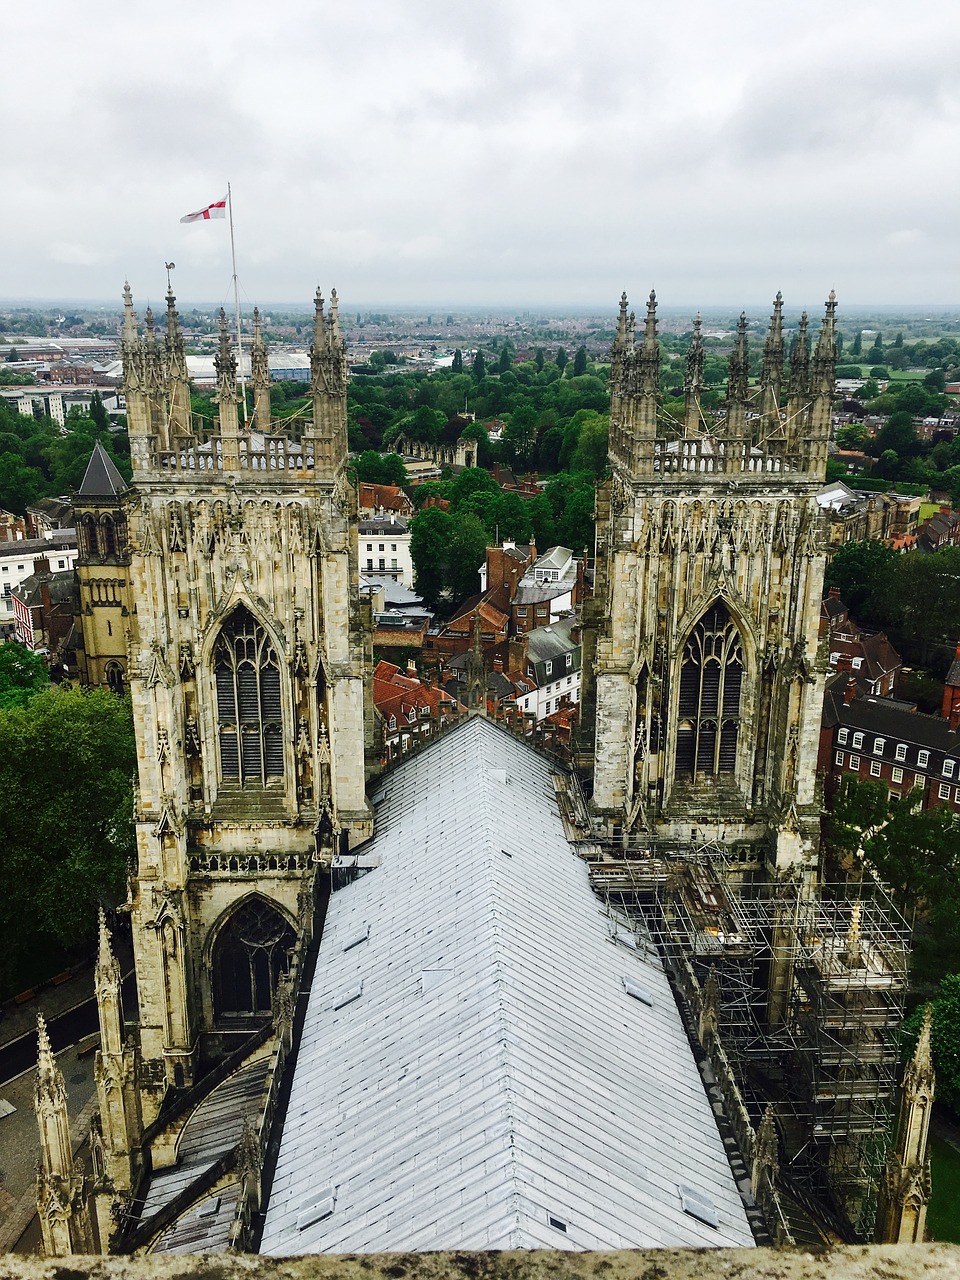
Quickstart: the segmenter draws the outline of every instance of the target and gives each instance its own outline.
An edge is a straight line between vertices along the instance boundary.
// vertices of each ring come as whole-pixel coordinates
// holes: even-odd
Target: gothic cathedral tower
[[[609,514],[598,512],[595,770],[593,808],[603,822],[655,847],[720,840],[736,865],[815,869],[818,819],[815,773],[823,680],[817,666],[817,635],[825,556],[816,492],[824,480],[835,366],[835,299],[832,293],[812,357],[804,314],[785,378],[782,302],[778,294],[764,348],[760,395],[749,401],[746,320],[741,316],[730,362],[726,409],[719,422],[701,409],[704,358],[698,317],[687,357],[684,421],[666,423],[659,409],[659,356],[655,295],[650,295],[642,337],[636,338],[624,296],[612,353],[610,443]]]
[[[139,1004],[143,1122],[152,1122],[167,1086],[191,1084],[202,1052],[217,1052],[269,1015],[276,980],[312,907],[315,866],[342,844],[368,835],[372,826],[365,796],[365,632],[359,601],[354,491],[346,478],[345,344],[340,335],[335,293],[327,313],[318,290],[311,360],[312,420],[270,422],[267,358],[257,322],[252,355],[255,413],[252,425],[239,421],[235,360],[222,311],[216,368],[219,418],[212,429],[192,414],[182,336],[172,293],[168,293],[165,335],[157,336],[150,310],[141,335],[127,285],[122,347],[134,486],[123,498],[123,557],[129,568],[129,670],[138,749],[137,860],[130,896]]]

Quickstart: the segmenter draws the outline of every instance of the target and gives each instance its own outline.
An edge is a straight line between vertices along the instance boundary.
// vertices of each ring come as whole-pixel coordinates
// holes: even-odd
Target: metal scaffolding
[[[722,846],[706,845],[661,853],[581,842],[595,888],[611,909],[625,914],[654,944],[683,989],[703,991],[712,969],[719,998],[718,1030],[754,1124],[769,1103],[774,1107],[782,1151],[781,1178],[785,1188],[822,1210],[822,1220],[870,1239],[876,1209],[875,1190],[883,1169],[892,1124],[899,1065],[897,1029],[902,1021],[910,951],[910,929],[882,886],[874,881],[813,885],[791,877],[738,885]]]

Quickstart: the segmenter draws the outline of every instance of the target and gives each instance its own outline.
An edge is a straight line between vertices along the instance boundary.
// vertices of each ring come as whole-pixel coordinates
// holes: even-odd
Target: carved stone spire
[[[810,349],[808,331],[808,315],[805,310],[801,315],[797,336],[792,349],[788,390],[791,397],[806,397],[809,391],[809,379]]]
[[[643,341],[640,356],[640,381],[643,396],[656,398],[660,389],[660,352],[657,337],[658,330],[656,313],[657,305],[655,290],[651,290],[648,300]]]
[[[254,422],[258,431],[267,432],[270,427],[270,377],[267,348],[263,340],[259,308],[255,307],[253,314],[253,337],[251,347],[251,377],[254,395]]]
[[[472,644],[466,667],[467,683],[467,706],[486,715],[486,669],[482,646],[482,623],[479,606],[474,617]]]
[[[56,1064],[43,1015],[38,1014],[38,1050],[37,1081],[35,1091],[35,1105],[40,1131],[42,1168],[45,1175],[70,1176],[73,1163],[64,1077]]]
[[[139,339],[136,315],[134,309],[131,288],[128,281],[124,283],[123,294],[124,317],[122,340],[122,345],[125,352],[133,353],[138,345]]]
[[[37,1202],[45,1256],[52,1257],[92,1252],[92,1236],[86,1204],[86,1187],[82,1166],[73,1160],[64,1078],[55,1062],[43,1015],[38,1015],[38,1069],[35,1093],[35,1109],[38,1121],[41,1159],[37,1179]]]
[[[330,482],[341,474],[346,461],[347,447],[346,404],[346,343],[340,335],[336,291],[332,291],[329,319],[324,313],[323,297],[318,287],[315,298],[315,316],[313,341],[310,349],[311,369],[311,388],[314,408],[315,470],[318,477]]]
[[[764,346],[761,382],[761,426],[763,434],[767,436],[782,434],[779,405],[783,377],[784,355],[784,345],[782,321],[783,295],[778,291],[774,303],[774,309]]]
[[[222,307],[219,313],[219,338],[218,349],[215,359],[215,367],[217,374],[217,397],[220,402],[224,399],[236,400],[237,359],[231,347],[225,311]]]
[[[111,939],[103,909],[99,910],[99,937],[98,956],[95,971],[95,989],[98,1007],[101,1051],[109,1053],[121,1053],[123,1048],[123,1021],[120,1001],[121,995],[121,980],[120,965],[112,950]]]
[[[99,914],[99,941],[95,977],[95,987],[100,1029],[100,1045],[95,1059],[94,1074],[100,1108],[102,1174],[97,1184],[97,1214],[101,1232],[109,1231],[117,1191],[128,1191],[134,1186],[137,1175],[142,1124],[136,1077],[136,1052],[132,1040],[125,1041],[121,994],[121,973],[102,908]]]
[[[611,349],[610,392],[611,403],[610,426],[610,451],[619,456],[623,450],[622,429],[624,413],[625,372],[633,346],[633,333],[632,318],[629,313],[627,296],[625,292],[621,295],[618,319],[614,339]]]
[[[686,358],[684,430],[686,435],[695,435],[700,431],[701,415],[700,400],[704,384],[703,380],[705,355],[702,340],[702,323],[699,311],[693,321],[693,334]]]
[[[183,335],[180,328],[175,296],[169,287],[166,297],[166,329],[164,342],[168,409],[168,431],[170,436],[191,434],[191,415],[189,383]]]
[[[639,346],[635,346],[635,323],[633,314],[627,315],[625,295],[621,300],[617,331],[612,352],[612,360],[619,370],[618,376],[612,380],[610,443],[610,456],[629,473],[652,472],[653,443],[656,433],[659,393],[659,370],[660,356],[657,338],[656,295],[651,291],[647,305],[643,337]]]
[[[144,359],[143,344],[138,331],[137,318],[133,306],[132,294],[129,283],[125,283],[123,291],[124,317],[121,344],[128,431],[131,445],[131,459],[135,470],[141,471],[150,466],[151,453],[152,417],[150,403],[149,387],[144,378]]]
[[[762,1195],[762,1185],[765,1180],[772,1185],[779,1169],[778,1148],[778,1138],[772,1105],[767,1105],[756,1134],[751,1180],[755,1198],[760,1199]]]
[[[900,1109],[895,1147],[888,1159],[881,1183],[875,1237],[877,1243],[920,1243],[924,1240],[926,1211],[931,1191],[930,1163],[926,1153],[935,1088],[935,1079],[932,1061],[932,1003],[924,1009],[923,1021],[915,1050],[904,1071],[900,1093]]]
[[[237,359],[230,342],[225,312],[221,307],[219,315],[219,344],[214,363],[217,375],[217,399],[219,407],[219,420],[223,468],[225,472],[239,470],[239,431],[237,393]]]
[[[746,315],[741,312],[737,328],[735,346],[729,358],[728,374],[725,436],[730,440],[741,440],[746,432],[746,413],[749,390],[747,342],[746,337]],[[740,460],[731,450],[727,460],[727,469],[739,470]]]
[[[825,313],[817,343],[810,365],[810,383],[811,403],[808,432],[807,469],[821,480],[825,474],[828,441],[830,437],[832,421],[832,406],[835,387],[836,349],[836,311],[837,303],[835,293],[832,289],[825,305]]]
[[[861,966],[862,962],[861,941],[861,903],[859,899],[852,904],[845,945],[843,960],[847,968],[857,968]]]

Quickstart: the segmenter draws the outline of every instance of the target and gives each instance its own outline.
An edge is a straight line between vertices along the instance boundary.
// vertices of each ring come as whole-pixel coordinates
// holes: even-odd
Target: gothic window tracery
[[[676,769],[678,780],[735,773],[740,719],[741,690],[743,681],[743,649],[739,630],[725,606],[719,602],[706,612],[693,629],[684,648],[680,676]]]
[[[242,606],[233,613],[221,632],[214,653],[214,665],[217,700],[221,776],[224,780],[263,786],[283,776],[283,752],[280,665],[275,649],[266,632]]]
[[[271,1012],[273,997],[280,975],[288,970],[295,937],[293,928],[280,912],[263,898],[253,897],[237,908],[221,930],[214,945],[213,964],[215,1014],[218,1020],[267,1015]]]

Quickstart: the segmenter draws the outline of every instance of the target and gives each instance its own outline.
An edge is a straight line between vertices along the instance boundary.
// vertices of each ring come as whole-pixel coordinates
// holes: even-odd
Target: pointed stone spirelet
[[[644,346],[649,351],[656,345],[657,337],[657,320],[656,316],[657,304],[655,291],[651,289],[647,305],[644,336]]]
[[[123,326],[123,340],[125,345],[131,346],[137,342],[138,337],[137,320],[133,305],[132,291],[129,282],[125,282],[123,292],[124,319]]]

